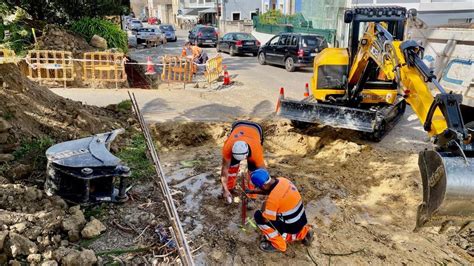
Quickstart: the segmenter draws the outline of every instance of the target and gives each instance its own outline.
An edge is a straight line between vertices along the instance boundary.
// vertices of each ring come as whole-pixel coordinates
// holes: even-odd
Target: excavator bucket
[[[431,150],[420,151],[419,162],[419,166],[422,177],[423,191],[423,201],[418,207],[416,230],[424,226],[429,226],[462,225],[474,220],[474,158],[465,157],[449,152],[439,152]]]
[[[291,99],[283,99],[279,102],[281,103],[279,115],[288,119],[293,120],[310,123],[315,123],[332,126],[338,128],[343,128],[366,132],[374,132],[375,123],[377,115],[377,111],[369,110],[333,105],[316,103],[317,102],[289,100]]]

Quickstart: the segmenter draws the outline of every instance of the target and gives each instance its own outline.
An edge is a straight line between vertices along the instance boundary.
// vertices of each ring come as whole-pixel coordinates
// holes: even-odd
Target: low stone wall
[[[231,32],[244,32],[251,33],[253,29],[253,25],[252,22],[236,21],[228,21],[222,22],[223,21],[219,22],[219,29],[221,29],[221,35]]]

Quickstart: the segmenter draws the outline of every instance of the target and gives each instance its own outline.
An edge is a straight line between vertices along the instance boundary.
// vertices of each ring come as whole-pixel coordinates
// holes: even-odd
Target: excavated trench
[[[288,177],[296,184],[305,201],[308,219],[317,234],[313,246],[307,249],[298,243],[293,244],[286,255],[277,254],[263,255],[257,248],[259,234],[252,226],[240,227],[240,207],[238,202],[228,206],[219,198],[221,185],[219,179],[221,148],[231,124],[198,122],[180,123],[173,122],[154,124],[152,128],[173,189],[181,191],[184,197],[180,198],[178,209],[191,240],[204,246],[197,260],[209,263],[260,264],[295,262],[308,265],[315,261],[319,264],[338,263],[365,264],[369,263],[384,264],[414,263],[419,265],[433,262],[473,264],[474,236],[473,227],[458,235],[454,228],[444,234],[438,234],[435,228],[428,228],[417,233],[413,233],[417,206],[421,200],[422,186],[417,164],[417,154],[410,151],[392,151],[373,147],[372,143],[359,140],[358,135],[350,131],[315,126],[303,131],[291,127],[288,122],[269,120],[259,121],[264,129],[265,139],[264,146],[267,165],[271,175]]]

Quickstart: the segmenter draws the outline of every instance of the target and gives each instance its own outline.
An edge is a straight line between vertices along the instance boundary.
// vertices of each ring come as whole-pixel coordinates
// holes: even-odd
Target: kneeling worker
[[[248,121],[238,121],[233,123],[231,132],[224,144],[222,152],[223,160],[222,158],[221,180],[223,188],[223,197],[228,203],[232,203],[232,196],[231,191],[233,191],[237,184],[237,177],[241,161],[246,159],[248,170],[246,187],[241,189],[254,189],[254,187],[250,181],[250,173],[259,168],[264,168],[265,164],[263,154],[263,132],[261,126],[256,123]],[[256,198],[256,195],[248,195],[253,198]]]
[[[264,192],[268,192],[268,197],[264,204],[264,209],[255,212],[254,217],[256,223],[264,235],[266,239],[260,243],[260,249],[267,252],[271,252],[280,251],[285,252],[287,248],[287,242],[301,241],[305,246],[310,246],[313,239],[313,233],[307,224],[307,220],[301,196],[294,184],[288,179],[281,177],[275,179],[271,178],[267,170],[262,168],[252,172],[251,179],[252,183]]]

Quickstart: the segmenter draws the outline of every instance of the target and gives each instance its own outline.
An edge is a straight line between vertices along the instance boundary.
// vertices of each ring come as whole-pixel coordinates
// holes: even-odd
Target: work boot
[[[262,240],[264,241],[261,241],[259,247],[262,251],[271,253],[279,251],[271,244],[272,243],[266,240]]]
[[[309,230],[306,235],[302,241],[302,244],[306,246],[311,246],[312,243],[314,238],[313,236],[314,234],[312,230]]]

